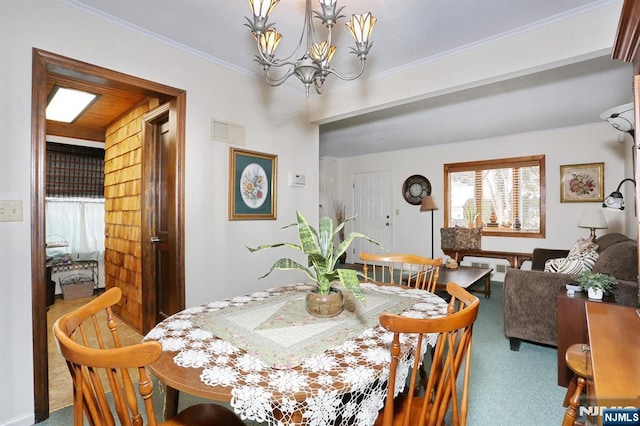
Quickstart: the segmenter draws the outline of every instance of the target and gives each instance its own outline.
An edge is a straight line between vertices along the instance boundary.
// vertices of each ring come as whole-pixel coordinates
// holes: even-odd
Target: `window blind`
[[[46,143],[46,197],[53,197],[104,198],[104,149],[49,142]]]

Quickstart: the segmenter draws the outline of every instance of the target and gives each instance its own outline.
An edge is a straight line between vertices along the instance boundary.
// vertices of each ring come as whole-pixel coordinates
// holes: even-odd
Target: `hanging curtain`
[[[68,247],[61,247],[47,250],[47,257],[69,255],[75,260],[102,260],[104,256],[105,215],[104,206],[104,199],[46,198],[46,219],[47,241],[64,241],[68,242]]]

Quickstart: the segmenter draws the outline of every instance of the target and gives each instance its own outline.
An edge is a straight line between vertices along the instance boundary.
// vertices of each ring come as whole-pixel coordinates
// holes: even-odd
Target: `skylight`
[[[78,90],[54,86],[49,102],[46,109],[46,119],[68,123],[72,122],[93,102],[97,99],[98,95]]]

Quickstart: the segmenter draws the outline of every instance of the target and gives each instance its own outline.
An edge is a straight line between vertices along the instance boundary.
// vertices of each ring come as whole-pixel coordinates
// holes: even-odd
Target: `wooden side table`
[[[557,300],[557,316],[558,338],[557,355],[558,377],[558,385],[567,387],[572,377],[573,373],[566,365],[565,356],[566,351],[572,344],[579,343],[588,343],[589,341],[585,307],[587,301],[595,302],[588,298],[585,291],[577,292],[572,296],[568,295],[565,286],[558,291]],[[603,297],[602,303],[615,303],[615,296],[611,294]]]

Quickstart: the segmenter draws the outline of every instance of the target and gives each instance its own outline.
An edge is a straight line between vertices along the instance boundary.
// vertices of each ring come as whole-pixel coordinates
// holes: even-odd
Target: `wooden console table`
[[[466,256],[482,257],[487,258],[496,258],[505,259],[510,263],[511,267],[519,269],[524,261],[531,260],[533,255],[530,253],[509,252],[503,251],[470,250],[443,250],[444,253],[459,262]]]
[[[640,315],[636,308],[605,303],[586,302],[586,312],[590,349],[590,355],[593,371],[593,379],[587,381],[587,394],[589,406],[610,407],[640,407],[640,332]],[[602,417],[598,416],[597,423],[602,424]]]
[[[557,356],[557,375],[558,385],[567,387],[572,377],[573,373],[566,365],[565,355],[566,351],[573,343],[588,343],[588,334],[585,310],[585,305],[589,299],[588,298],[585,291],[573,293],[574,295],[568,295],[565,286],[559,289],[557,297],[557,331],[558,335]],[[596,303],[615,303],[615,296],[613,294],[603,297],[603,302],[593,302]]]

